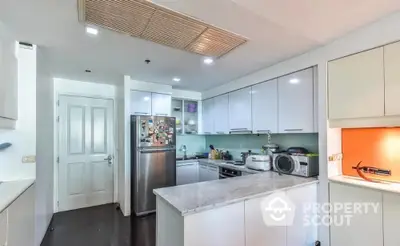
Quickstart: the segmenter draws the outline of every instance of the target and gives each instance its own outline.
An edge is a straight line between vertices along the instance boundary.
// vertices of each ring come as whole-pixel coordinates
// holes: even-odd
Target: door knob
[[[108,164],[111,165],[112,163],[112,159],[113,159],[112,155],[108,155],[108,157],[103,160],[109,161],[108,162]]]

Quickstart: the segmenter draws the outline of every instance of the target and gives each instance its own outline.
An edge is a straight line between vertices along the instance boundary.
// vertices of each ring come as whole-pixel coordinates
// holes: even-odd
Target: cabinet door
[[[151,115],[151,108],[152,102],[151,93],[149,92],[135,91],[131,91],[130,96],[130,100],[131,104],[130,105],[130,109],[131,115]]]
[[[16,42],[10,38],[7,34],[0,30],[0,117],[17,120],[18,116],[18,63],[15,54],[16,47],[15,46]]]
[[[182,245],[193,246],[245,246],[245,235],[244,206],[244,202],[234,204],[225,206],[224,207],[216,208],[184,217],[184,241]]]
[[[8,211],[6,210],[0,213],[0,246],[5,246],[7,241],[8,222],[8,214],[7,216]]]
[[[35,195],[35,190],[33,186],[26,191],[9,206],[8,211],[8,242],[7,246],[32,246],[34,241],[34,231],[35,211],[34,207]]]
[[[380,192],[366,188],[362,188],[334,183],[330,182],[330,200],[331,204],[339,203],[344,204],[364,204],[368,203],[379,204],[378,212],[375,212],[370,206],[367,213],[355,213],[350,219],[350,223],[349,225],[345,223],[342,225],[333,223],[331,226],[331,245],[350,246],[358,245],[369,246],[383,246],[382,217],[382,195]],[[338,214],[336,216],[340,221],[340,216],[346,215],[343,212]]]
[[[251,115],[252,107],[252,103],[251,99],[252,97],[251,93],[251,89],[252,88],[248,87],[229,93],[229,121],[230,131],[251,131],[252,127]]]
[[[314,104],[313,81],[313,69],[311,68],[278,78],[278,99],[279,131],[281,133],[305,133],[314,132]]]
[[[245,202],[245,233],[246,245],[253,246],[265,246],[269,245],[274,246],[285,246],[290,244],[286,244],[286,227],[282,226],[267,226],[264,222],[263,218],[263,214],[260,205],[264,198],[260,198],[256,199],[252,199]]]
[[[209,178],[208,171],[208,167],[206,165],[202,164],[200,164],[199,167],[199,180],[200,182],[207,181],[208,181],[208,176]]]
[[[208,180],[218,180],[219,178],[219,168],[216,166],[209,166],[208,169]]]
[[[333,61],[328,63],[328,87],[329,119],[346,119],[368,117],[378,117],[384,115],[384,73],[383,48],[381,47]]]
[[[400,115],[400,105],[399,101],[400,89],[400,42],[396,42],[398,43],[391,44],[384,47],[384,58],[385,80],[385,115]]]
[[[170,95],[164,94],[152,93],[152,115],[159,116],[170,116],[171,114],[171,102],[172,98]]]
[[[265,133],[269,131],[272,133],[278,133],[278,88],[277,79],[273,80],[269,81],[256,85],[252,87],[252,128],[254,133]]]
[[[400,246],[400,236],[398,226],[400,219],[400,211],[399,207],[400,201],[400,195],[392,193],[383,193],[383,216],[384,240],[385,246]]]
[[[208,99],[203,101],[203,120],[202,118],[203,124],[203,133],[206,134],[213,134],[214,132],[214,99]]]
[[[198,174],[198,164],[196,163],[190,163],[178,166],[177,167],[177,185],[180,185],[194,183],[198,182],[199,179]]]
[[[306,246],[313,245],[318,238],[318,229],[317,225],[305,225],[305,222],[308,218],[311,223],[311,220],[315,214],[312,210],[305,210],[312,204],[317,204],[317,184],[312,184],[314,185],[309,185],[298,188],[294,188],[290,189],[286,192],[287,197],[292,201],[296,209],[295,212],[294,220],[292,225],[287,226],[287,245]]]
[[[229,134],[230,129],[229,128],[229,98],[228,93],[224,95],[218,96],[214,98],[214,106],[215,104],[214,111],[214,120],[215,132],[218,134]]]

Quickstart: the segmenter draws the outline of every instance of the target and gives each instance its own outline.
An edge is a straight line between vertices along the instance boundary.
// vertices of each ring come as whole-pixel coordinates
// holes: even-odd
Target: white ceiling
[[[18,40],[30,42],[39,45],[48,62],[49,68],[53,76],[80,80],[114,84],[121,83],[124,73],[137,80],[174,85],[174,88],[203,91],[228,82],[237,78],[325,44],[338,37],[400,9],[400,1],[396,0],[219,0],[156,0],[155,2],[177,11],[196,17],[206,22],[250,38],[249,42],[216,61],[212,67],[204,65],[200,56],[124,35],[101,29],[98,38],[86,35],[84,26],[77,21],[77,0],[1,0],[0,20],[14,32]],[[183,79],[178,83],[172,81],[173,76],[178,76]],[[149,66],[144,63],[146,58],[153,60]],[[92,74],[85,73],[84,69],[92,69]]]

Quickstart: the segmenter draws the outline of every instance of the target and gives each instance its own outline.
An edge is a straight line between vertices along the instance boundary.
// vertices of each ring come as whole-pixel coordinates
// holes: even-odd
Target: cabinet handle
[[[290,132],[299,131],[303,131],[303,129],[286,129],[283,131]]]
[[[225,134],[225,132],[215,132],[218,134]]]
[[[258,130],[255,132],[260,133],[273,133],[269,130]]]
[[[211,134],[211,132],[204,132],[204,134]]]
[[[156,113],[156,116],[168,116],[168,114],[162,114]]]
[[[231,131],[248,131],[248,129],[246,128],[231,128]]]
[[[149,115],[149,113],[141,112],[134,112],[134,114],[147,115]]]

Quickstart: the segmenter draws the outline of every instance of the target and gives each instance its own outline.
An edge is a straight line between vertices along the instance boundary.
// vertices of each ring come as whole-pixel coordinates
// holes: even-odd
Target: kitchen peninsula
[[[227,179],[210,181],[153,190],[157,198],[157,246],[242,246],[275,245],[279,246],[294,245],[304,246],[313,244],[317,239],[317,228],[313,226],[305,227],[303,221],[303,205],[312,203],[317,201],[317,186],[318,180],[314,178],[303,178],[286,175],[280,175],[274,172],[264,172],[245,176]],[[264,224],[261,206],[262,201],[275,192],[283,192],[298,210],[295,214],[293,226],[268,227]]]

